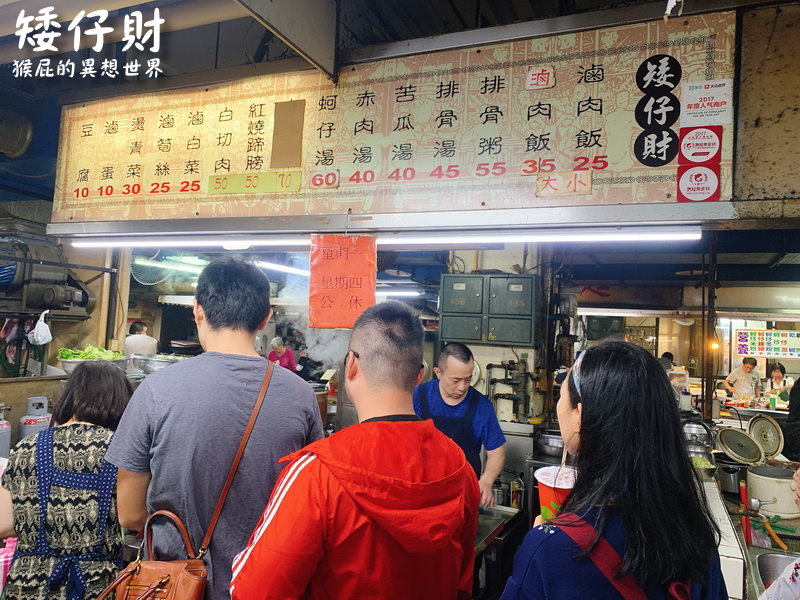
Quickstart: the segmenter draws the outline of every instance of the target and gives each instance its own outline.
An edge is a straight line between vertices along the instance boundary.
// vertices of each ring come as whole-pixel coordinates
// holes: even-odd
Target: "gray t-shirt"
[[[756,388],[760,386],[760,375],[755,369],[748,373],[741,367],[736,367],[726,378],[727,382],[734,388],[733,395],[733,399],[739,399],[747,397],[752,399],[756,397]]]
[[[118,467],[133,472],[150,472],[152,477],[147,494],[147,511],[166,509],[175,512],[184,520],[196,550],[208,525],[262,383],[267,363],[263,358],[209,352],[149,374],[133,395],[105,458]],[[264,403],[242,459],[206,556],[209,577],[206,600],[228,600],[232,558],[244,548],[264,509],[281,468],[278,459],[322,437],[323,432],[316,398],[310,385],[288,370],[276,368]],[[172,525],[160,518],[154,528],[155,549],[160,560],[186,558],[180,538]]]

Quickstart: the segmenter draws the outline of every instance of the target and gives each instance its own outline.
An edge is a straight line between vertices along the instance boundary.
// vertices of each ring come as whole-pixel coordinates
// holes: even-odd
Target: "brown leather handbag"
[[[207,570],[202,559],[209,547],[211,539],[249,438],[265,398],[275,365],[270,361],[258,397],[217,503],[208,528],[197,552],[195,551],[185,525],[177,514],[166,510],[158,510],[149,515],[144,526],[144,539],[142,544],[150,560],[141,560],[141,555],[118,574],[117,578],[101,593],[97,600],[107,600],[115,590],[115,600],[197,600],[203,599],[207,575]],[[187,559],[166,561],[156,559],[153,549],[152,532],[153,521],[161,515],[171,520],[179,531],[184,544]]]

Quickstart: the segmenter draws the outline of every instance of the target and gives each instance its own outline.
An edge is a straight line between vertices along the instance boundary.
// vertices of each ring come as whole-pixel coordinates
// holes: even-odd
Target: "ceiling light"
[[[275,263],[263,261],[256,261],[255,265],[263,269],[271,270],[289,273],[308,277],[310,275],[310,271]]]
[[[397,290],[380,290],[376,291],[376,296],[409,297],[417,297],[422,295],[422,292],[417,291]]]
[[[77,238],[70,243],[75,247],[90,248],[151,248],[208,247],[229,248],[239,250],[257,246],[261,247],[282,246],[305,247],[310,246],[310,237],[292,237],[282,238],[277,236],[253,238],[208,238],[204,237],[188,238],[179,236],[169,237],[142,237]]]
[[[157,261],[141,258],[134,258],[134,264],[139,265],[173,270],[197,274],[201,273],[204,267],[165,261]]]
[[[530,243],[609,242],[689,241],[702,239],[701,227],[669,228],[650,227],[652,228],[580,228],[516,232],[509,230],[490,233],[444,233],[411,235],[413,234],[380,235],[377,239],[377,245],[428,245],[447,244],[451,245],[464,244]]]
[[[529,243],[573,243],[694,241],[702,239],[702,230],[699,226],[673,227],[579,227],[532,230],[504,229],[493,231],[467,231],[407,233],[384,233],[376,235],[376,245],[381,246],[412,246]],[[236,250],[241,250],[252,247],[289,247],[308,248],[311,244],[309,235],[283,237],[275,235],[210,237],[162,236],[158,237],[130,235],[126,237],[78,238],[72,241],[72,246],[89,248],[138,247],[148,248],[177,247],[215,247]]]

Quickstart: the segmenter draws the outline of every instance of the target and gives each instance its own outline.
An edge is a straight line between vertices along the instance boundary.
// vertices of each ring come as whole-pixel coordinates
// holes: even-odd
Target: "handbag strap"
[[[184,544],[186,554],[189,559],[194,558],[196,554],[189,535],[185,525],[178,515],[171,511],[165,510],[158,510],[148,515],[144,528],[144,546],[146,547],[147,555],[152,560],[156,560],[153,551],[153,547],[152,524],[156,517],[162,515],[171,520],[179,532]]]
[[[250,418],[243,435],[236,454],[227,476],[225,483],[215,508],[208,528],[198,550],[197,558],[201,558],[208,550],[212,536],[217,524],[242,457],[267,393],[274,369],[274,364],[268,360],[268,365],[257,400],[251,413]]]
[[[556,523],[559,527],[582,551],[587,552],[596,538],[597,542],[588,555],[590,559],[625,600],[647,600],[647,596],[642,588],[630,573],[622,577],[617,577],[622,565],[622,560],[619,554],[604,537],[600,536],[594,526],[573,513],[562,513],[557,519]]]

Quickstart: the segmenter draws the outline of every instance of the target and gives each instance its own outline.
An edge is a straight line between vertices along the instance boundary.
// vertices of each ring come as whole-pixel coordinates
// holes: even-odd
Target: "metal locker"
[[[533,320],[529,318],[511,318],[488,316],[487,342],[492,343],[505,343],[513,345],[529,346],[533,345]]]
[[[484,279],[483,275],[456,275],[446,274],[442,276],[440,291],[440,313],[467,313],[478,314],[482,313],[484,308],[483,293]]]
[[[488,276],[489,309],[489,314],[512,315],[531,315],[533,311],[534,295],[534,279],[530,277],[516,277]]]
[[[482,337],[482,327],[483,317],[479,315],[472,316],[450,315],[442,315],[440,322],[440,338],[446,340],[456,340],[481,341]]]

